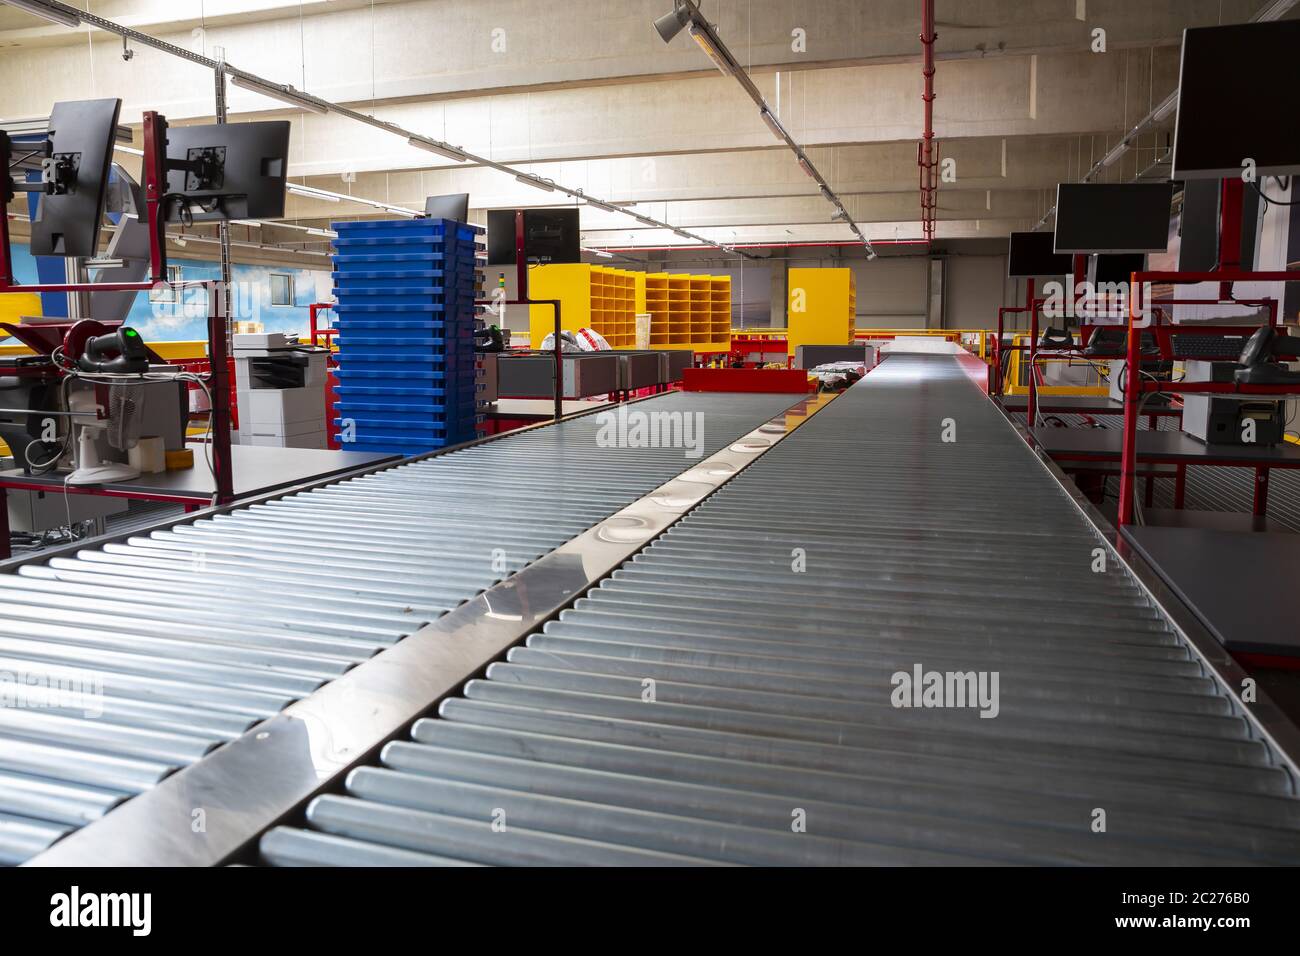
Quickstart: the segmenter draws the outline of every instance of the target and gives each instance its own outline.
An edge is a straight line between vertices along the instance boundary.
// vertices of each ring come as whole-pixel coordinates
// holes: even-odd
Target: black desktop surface
[[[1300,656],[1300,629],[1296,625],[1292,603],[1295,569],[1300,566],[1300,535],[1286,532],[1256,532],[1177,527],[1125,526],[1122,537],[1129,542],[1229,652],[1287,656]]]

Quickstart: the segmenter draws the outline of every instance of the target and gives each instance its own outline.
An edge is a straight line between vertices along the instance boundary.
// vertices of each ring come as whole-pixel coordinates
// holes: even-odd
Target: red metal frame
[[[1126,328],[1127,348],[1123,439],[1121,461],[1118,523],[1121,528],[1134,520],[1137,456],[1136,443],[1138,408],[1142,393],[1157,390],[1181,394],[1300,394],[1300,385],[1238,385],[1234,383],[1150,383],[1141,381],[1140,371],[1141,353],[1140,347],[1141,333],[1147,329],[1156,330],[1163,315],[1163,310],[1151,309],[1151,325],[1141,318],[1142,310],[1141,291],[1150,283],[1186,284],[1217,281],[1226,292],[1223,301],[1232,304],[1231,285],[1241,281],[1270,282],[1300,282],[1300,275],[1294,272],[1262,271],[1255,272],[1229,268],[1211,272],[1136,272],[1131,275],[1129,321]],[[1255,462],[1242,462],[1225,455],[1221,461],[1216,458],[1214,463],[1255,466],[1253,513],[1261,516],[1266,512],[1269,466],[1257,466]],[[1276,325],[1278,318],[1275,299],[1270,307],[1270,324]],[[1142,460],[1160,463],[1159,457],[1144,455]],[[1230,236],[1240,233],[1228,231],[1225,225],[1224,234]],[[1225,213],[1224,223],[1230,223],[1230,217]]]
[[[35,292],[62,293],[148,291],[157,283],[166,280],[166,251],[161,218],[163,201],[166,194],[166,166],[165,153],[167,122],[162,114],[151,111],[144,113],[143,121],[146,215],[150,230],[150,249],[151,279],[133,283],[77,283],[25,285],[15,282],[12,269],[11,244],[7,216],[0,216],[0,292]]]
[[[150,240],[150,279],[132,283],[64,283],[25,285],[16,282],[13,275],[10,235],[7,216],[0,215],[0,294],[27,292],[49,293],[148,292],[158,283],[166,281],[166,253],[163,216],[167,185],[166,144],[167,120],[160,112],[148,111],[143,116],[144,187]],[[179,288],[203,286],[206,290],[209,304],[208,335],[209,386],[213,422],[211,438],[216,502],[223,505],[233,499],[231,448],[231,381],[224,300],[216,282],[180,283]],[[209,503],[209,496],[171,495],[154,491],[111,491],[87,486],[72,493],[171,501],[197,506]],[[10,557],[5,487],[30,488],[33,483],[16,480],[0,482],[0,558]],[[41,485],[38,490],[49,490],[48,486]]]
[[[320,327],[318,320],[318,312],[334,309],[334,303],[313,303],[308,306],[309,310],[309,327],[310,341],[313,346],[320,344],[318,338],[324,338],[324,347],[329,347],[335,334],[337,334],[337,329],[332,327]]]
[[[328,447],[337,450],[340,446],[338,439],[340,429],[335,423],[334,408],[338,401],[337,385],[338,380],[334,372],[338,364],[333,351],[326,358],[326,369],[325,404]],[[311,303],[309,307],[309,325],[310,343],[314,346],[319,346],[324,339],[324,347],[329,348],[338,330],[332,327],[320,327],[318,316],[321,311],[333,310],[334,303]]]
[[[799,369],[752,369],[714,368],[688,368],[683,371],[682,391],[704,391],[802,394],[816,391],[816,382],[811,382],[806,371]]]

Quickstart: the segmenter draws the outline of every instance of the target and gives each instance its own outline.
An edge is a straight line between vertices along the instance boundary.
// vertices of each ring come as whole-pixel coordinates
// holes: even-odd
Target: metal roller
[[[718,863],[723,864],[950,863],[1141,865],[1300,863],[1300,802],[1290,765],[1019,437],[951,357],[895,355],[719,490],[539,631],[384,749],[377,763],[351,772],[343,795],[320,796],[306,811],[306,828],[276,827],[260,843],[267,863],[365,864],[406,852],[484,864]],[[997,703],[939,699],[935,707],[898,706],[892,691],[918,664],[923,670],[999,677]]]
[[[0,579],[0,690],[20,691],[28,677],[83,690],[67,699],[8,701],[0,708],[0,863],[21,863],[77,827],[88,823],[368,659],[691,467],[682,447],[600,447],[600,419],[585,416],[149,532],[24,567]],[[701,453],[709,455],[795,403],[796,396],[694,396],[677,393],[639,402],[637,410],[702,416]],[[353,844],[325,839],[288,840],[277,857],[287,862],[319,852],[343,855]],[[393,865],[418,859],[409,853],[374,851],[366,859]],[[439,855],[425,852],[417,861],[435,863]]]

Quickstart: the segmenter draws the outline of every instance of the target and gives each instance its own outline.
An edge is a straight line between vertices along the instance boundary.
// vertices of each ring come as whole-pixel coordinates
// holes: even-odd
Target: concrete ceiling
[[[685,34],[666,46],[650,26],[672,0],[570,0],[563,4],[502,0],[320,0],[91,0],[86,6],[99,15],[258,74],[512,165],[725,243],[843,242],[852,237],[786,148],[780,147],[736,82],[721,75]],[[1180,38],[1185,27],[1247,21],[1266,0],[937,0],[935,124],[941,159],[953,160],[954,179],[940,183],[937,238],[989,240],[1033,225],[1052,204],[1056,182],[1075,180],[1176,86]],[[899,241],[920,236],[916,143],[922,132],[920,0],[704,0],[703,11],[871,239]],[[153,108],[175,121],[211,121],[213,84],[209,70],[142,46],[124,61],[121,39],[105,32],[52,25],[21,11],[0,7],[0,118],[44,116],[55,100],[121,96],[126,122]],[[294,111],[258,94],[231,87],[234,119],[285,117],[293,123],[290,175],[296,182],[419,209],[428,194],[469,191],[477,220],[485,209],[550,203],[554,198],[493,169],[453,163],[407,145],[404,139],[341,117]],[[591,247],[661,247],[685,241],[621,214],[583,208],[584,243]],[[1164,156],[1172,116],[1101,177],[1112,182],[1131,179]],[[289,196],[287,219],[308,225],[379,214],[368,207]],[[268,230],[262,242],[309,248],[289,241],[303,234]],[[1096,30],[1104,31],[1105,51],[1095,52]]]

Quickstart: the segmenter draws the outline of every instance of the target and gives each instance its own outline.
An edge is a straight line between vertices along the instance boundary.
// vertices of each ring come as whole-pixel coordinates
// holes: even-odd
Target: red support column
[[[1035,280],[1031,278],[1026,280],[1027,296],[1027,305],[1031,316],[1028,377],[1027,427],[1031,428],[1035,427],[1037,416],[1037,387],[1035,379],[1038,332],[1038,310],[1035,300]]]
[[[1140,347],[1141,333],[1140,328],[1135,328],[1139,305],[1135,296],[1130,294],[1130,313],[1127,331],[1127,346],[1125,372],[1124,426],[1121,465],[1118,523],[1120,527],[1132,523],[1134,516],[1136,472],[1136,443],[1138,408],[1141,392]]]

